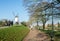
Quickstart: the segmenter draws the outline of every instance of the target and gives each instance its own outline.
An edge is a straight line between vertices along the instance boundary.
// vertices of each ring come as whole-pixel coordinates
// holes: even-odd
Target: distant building
[[[15,20],[14,18],[15,24],[19,24],[19,17],[17,16],[15,16]]]

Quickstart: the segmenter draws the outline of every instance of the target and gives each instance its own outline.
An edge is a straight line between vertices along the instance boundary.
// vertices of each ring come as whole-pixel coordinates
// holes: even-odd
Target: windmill
[[[15,18],[14,19],[14,23],[17,24],[19,24],[19,19],[18,12],[16,15],[13,11],[13,15]]]

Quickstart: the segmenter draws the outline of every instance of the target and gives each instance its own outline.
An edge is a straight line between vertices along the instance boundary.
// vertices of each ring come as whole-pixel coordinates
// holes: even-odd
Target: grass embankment
[[[26,36],[29,31],[29,29],[27,27],[23,26],[15,26],[11,27],[2,29],[0,29],[0,41],[22,41],[22,39]]]
[[[52,30],[40,30],[42,31],[49,35],[50,38],[50,35],[55,35],[52,37],[54,37],[54,41],[60,41],[60,31],[53,31],[53,33],[51,34]]]

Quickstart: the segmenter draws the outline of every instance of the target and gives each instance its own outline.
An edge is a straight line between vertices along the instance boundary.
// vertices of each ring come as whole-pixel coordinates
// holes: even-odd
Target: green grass
[[[29,31],[29,29],[27,27],[23,26],[15,26],[11,27],[2,29],[0,29],[0,41],[22,41],[22,39],[26,36]]]
[[[55,37],[55,41],[60,41],[60,31],[56,31],[55,35],[54,39]]]
[[[53,41],[60,41],[60,31],[53,31],[54,36],[53,36],[55,40]],[[52,30],[42,30],[41,28],[41,32],[42,31],[49,35],[49,39],[50,37],[50,33],[51,35]]]

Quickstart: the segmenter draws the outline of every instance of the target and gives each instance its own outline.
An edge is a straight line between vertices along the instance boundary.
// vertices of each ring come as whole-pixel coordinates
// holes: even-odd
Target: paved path
[[[44,33],[38,30],[34,29],[32,31],[31,29],[27,36],[22,40],[25,41],[49,41],[48,37],[49,36]]]

